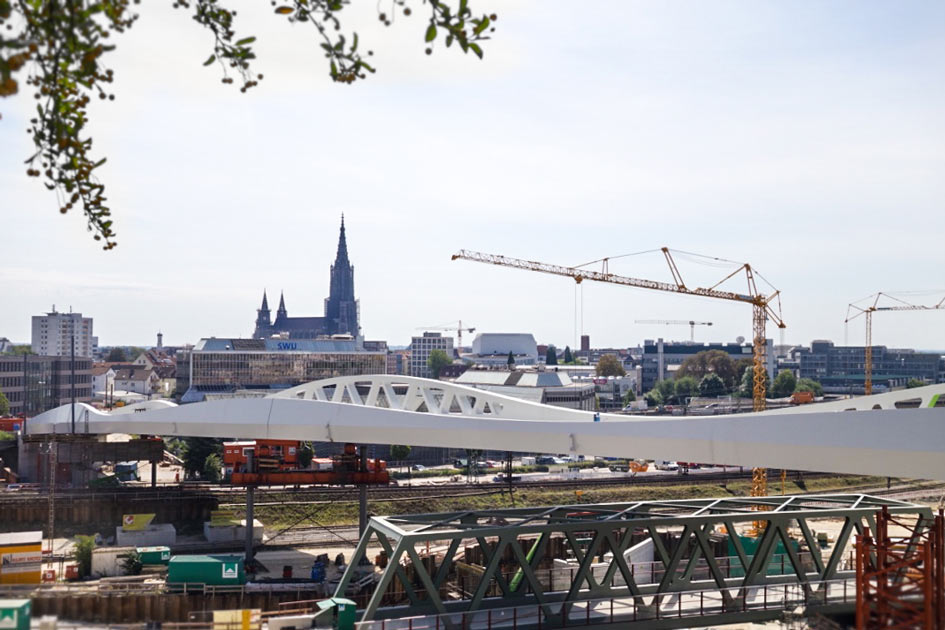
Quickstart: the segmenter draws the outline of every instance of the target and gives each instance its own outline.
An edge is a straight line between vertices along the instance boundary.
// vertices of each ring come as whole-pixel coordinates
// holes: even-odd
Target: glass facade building
[[[386,373],[386,353],[375,352],[328,353],[308,352],[193,352],[192,385],[199,388],[211,387],[225,389],[284,388],[322,379],[353,375]]]
[[[384,350],[367,350],[354,339],[291,340],[277,339],[258,340],[213,338],[201,340],[189,355],[187,368],[190,378],[190,389],[199,392],[227,392],[257,389],[282,389],[317,380],[343,376],[386,373],[388,353]]]

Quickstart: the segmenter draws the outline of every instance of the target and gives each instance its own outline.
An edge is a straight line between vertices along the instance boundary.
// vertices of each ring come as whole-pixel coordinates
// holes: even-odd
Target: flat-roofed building
[[[32,331],[31,348],[33,353],[42,356],[70,356],[72,352],[70,346],[74,345],[76,357],[92,357],[97,347],[97,339],[93,335],[93,319],[89,317],[83,317],[81,313],[60,313],[54,310],[45,315],[32,316]]]
[[[70,402],[72,394],[72,361],[70,357],[58,357],[27,355],[0,356],[0,389],[10,402],[10,415],[30,417]],[[92,359],[77,357],[74,362],[75,374],[75,398],[77,402],[90,402],[92,395]]]
[[[239,390],[278,390],[317,380],[342,376],[369,374],[386,374],[387,349],[369,351],[348,335],[343,338],[328,338],[312,340],[277,339],[224,339],[218,338],[200,339],[188,356],[190,386],[182,402],[202,401],[208,393],[234,393]]]

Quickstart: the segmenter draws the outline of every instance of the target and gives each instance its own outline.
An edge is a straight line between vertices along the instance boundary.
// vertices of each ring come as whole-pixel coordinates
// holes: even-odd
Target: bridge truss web
[[[503,509],[384,517],[372,517],[337,588],[335,596],[343,596],[356,581],[369,548],[381,547],[388,561],[373,592],[361,598],[362,621],[418,615],[441,615],[446,626],[479,611],[530,607],[550,625],[561,625],[581,602],[590,617],[592,604],[608,599],[632,606],[635,620],[654,618],[671,599],[681,608],[686,594],[708,592],[719,600],[718,614],[750,612],[759,608],[759,619],[769,612],[768,589],[775,586],[773,598],[800,590],[804,602],[832,602],[839,586],[852,611],[856,564],[848,544],[852,535],[876,530],[875,515],[882,508],[893,514],[929,518],[931,509],[899,501],[854,494],[703,499]],[[829,520],[841,526],[824,549],[818,540],[817,529]],[[759,518],[766,526],[759,538],[739,537]],[[760,513],[751,507],[763,501],[770,509]]]

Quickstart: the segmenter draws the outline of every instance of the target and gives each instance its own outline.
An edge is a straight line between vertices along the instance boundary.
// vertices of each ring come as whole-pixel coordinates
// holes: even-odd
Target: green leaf
[[[436,38],[437,34],[437,30],[435,24],[431,23],[428,27],[426,31],[425,40],[427,42],[432,42]]]
[[[248,37],[238,40],[235,45],[238,46],[244,46],[248,44],[253,43],[256,39],[255,35],[254,36]]]
[[[212,64],[216,59],[216,55],[211,55],[203,64],[204,66],[208,66]]]
[[[476,36],[480,34],[490,25],[490,20],[487,15],[475,28],[473,32]]]
[[[471,49],[481,60],[483,57],[483,52],[479,45],[473,42],[468,43],[468,48]]]

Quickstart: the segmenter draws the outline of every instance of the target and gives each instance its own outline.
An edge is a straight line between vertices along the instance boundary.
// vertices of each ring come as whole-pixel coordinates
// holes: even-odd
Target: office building
[[[426,378],[435,378],[427,364],[429,357],[434,350],[443,350],[452,361],[453,357],[453,338],[444,336],[437,332],[425,332],[420,336],[412,337],[410,348],[409,369],[408,375]]]
[[[367,351],[354,339],[337,339],[327,338],[315,340],[266,339],[230,339],[210,338],[200,340],[186,357],[187,368],[179,372],[178,385],[184,374],[189,387],[182,402],[194,402],[204,400],[207,394],[233,394],[242,390],[243,395],[261,395],[313,381],[342,376],[386,373],[387,349]]]
[[[863,394],[865,374],[865,346],[836,346],[832,341],[818,340],[812,342],[809,348],[799,347],[792,350],[791,355],[798,364],[798,377],[814,379],[821,383],[826,392]],[[883,346],[872,346],[872,370],[873,392],[877,393],[905,386],[911,378],[930,384],[943,381],[941,367],[944,361],[940,353],[919,352],[911,349],[894,349]]]
[[[720,343],[666,342],[661,338],[655,341],[651,340],[644,341],[641,363],[642,371],[641,391],[649,391],[661,380],[673,379],[676,371],[685,360],[700,352],[712,350],[722,350],[734,360],[753,358],[753,349],[751,343]],[[773,380],[776,362],[773,340],[767,339],[766,368]]]
[[[58,313],[54,306],[52,311],[44,315],[32,316],[32,330],[31,349],[34,354],[42,356],[70,356],[73,343],[76,357],[92,357],[97,347],[97,339],[93,335],[93,319],[89,317],[83,317],[81,313]]]
[[[37,356],[33,355],[9,355],[0,357],[0,389],[6,396],[10,404],[10,415],[31,417],[46,411],[71,402],[72,390],[72,361],[70,357]],[[74,360],[75,380],[75,398],[77,402],[90,402],[92,395],[92,362],[90,358],[81,357]]]

